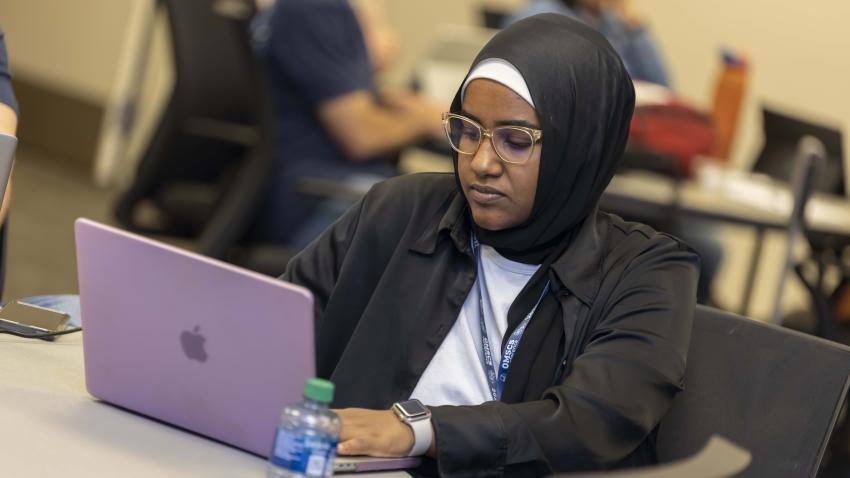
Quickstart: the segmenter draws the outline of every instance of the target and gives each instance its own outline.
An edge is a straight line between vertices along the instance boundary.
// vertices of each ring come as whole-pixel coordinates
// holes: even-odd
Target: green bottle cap
[[[311,378],[306,381],[304,392],[304,396],[308,399],[326,403],[332,402],[334,391],[334,386],[332,382],[318,378]]]

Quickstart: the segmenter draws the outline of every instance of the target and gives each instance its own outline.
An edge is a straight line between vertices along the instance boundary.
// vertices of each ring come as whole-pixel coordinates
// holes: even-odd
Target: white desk
[[[600,203],[603,209],[627,215],[633,214],[638,217],[663,218],[672,212],[673,208],[678,212],[690,215],[703,216],[722,221],[761,227],[781,229],[787,228],[793,205],[790,190],[777,184],[772,186],[760,185],[744,174],[735,187],[727,184],[717,188],[711,188],[692,180],[680,182],[658,174],[642,172],[629,172],[616,175],[604,192]],[[850,200],[844,197],[815,194],[807,202],[806,215],[808,228],[815,232],[835,235],[850,240]],[[322,197],[331,197],[355,201],[367,193],[371,186],[367,184],[351,184],[320,178],[305,178],[298,184],[302,191]],[[431,154],[426,155],[419,154],[407,162],[412,165],[404,172],[435,171],[451,171],[448,159],[434,159]]]
[[[135,477],[265,477],[265,460],[247,453],[131,413],[98,401],[87,394],[84,382],[81,334],[60,337],[55,343],[0,335],[0,455],[3,459],[1,476],[21,477],[65,476],[69,477],[110,476]],[[351,476],[393,478],[410,476],[404,472]]]
[[[642,220],[663,220],[675,214],[709,218],[715,220],[741,224],[753,227],[756,233],[756,249],[751,260],[738,313],[747,316],[766,229],[787,229],[793,207],[793,196],[787,187],[766,181],[757,176],[737,173],[719,176],[713,185],[690,180],[678,183],[673,179],[650,173],[632,172],[616,175],[600,200],[601,209],[614,211],[625,216]],[[815,194],[807,201],[805,213],[808,231],[819,236],[828,236],[835,247],[850,245],[850,201],[845,197]]]
[[[715,187],[710,187],[693,180],[684,181],[677,185],[675,180],[656,174],[640,172],[631,172],[616,175],[603,196],[602,204],[616,204],[615,211],[632,210],[643,215],[663,214],[665,208],[675,207],[679,212],[704,216],[724,221],[762,227],[782,229],[787,228],[793,207],[791,193],[786,187],[775,184],[771,185],[757,180],[751,175],[740,175],[735,180],[724,179]],[[850,238],[850,202],[847,198],[820,194],[814,194],[807,203],[806,214],[808,228],[813,231]]]

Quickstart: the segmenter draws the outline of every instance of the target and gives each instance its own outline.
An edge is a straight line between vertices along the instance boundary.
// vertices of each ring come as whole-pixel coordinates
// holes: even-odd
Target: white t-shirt
[[[479,286],[477,277],[454,325],[437,351],[421,377],[411,396],[428,406],[451,405],[473,405],[492,400],[488,381],[482,363],[482,353],[481,330],[479,318]],[[485,322],[494,363],[499,365],[501,358],[501,345],[507,326],[507,316],[510,306],[528,281],[540,266],[520,263],[506,259],[490,246],[480,245],[480,252],[486,287],[484,304],[485,310]]]

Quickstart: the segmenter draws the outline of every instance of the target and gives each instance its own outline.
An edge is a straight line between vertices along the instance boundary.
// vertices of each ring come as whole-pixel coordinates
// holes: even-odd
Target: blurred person
[[[0,133],[15,136],[17,131],[18,111],[18,106],[12,86],[4,32],[0,28]],[[20,301],[65,312],[70,316],[69,326],[74,327],[79,326],[80,322],[79,303],[78,295],[47,295],[24,298]],[[1,297],[5,275],[6,221],[10,205],[11,189],[11,176],[5,194],[0,212],[0,224],[2,224],[2,232],[0,232],[0,295]]]
[[[361,28],[371,64],[375,72],[380,72],[385,70],[394,63],[399,54],[399,38],[397,32],[388,24],[385,13],[384,4],[381,0],[353,0],[352,6],[358,19]]]
[[[443,109],[410,92],[402,91],[377,91],[374,75],[375,67],[383,67],[393,54],[392,37],[383,30],[377,10],[364,10],[358,15],[348,0],[279,0],[264,13],[254,30],[264,32],[265,39],[257,50],[267,66],[275,115],[275,156],[272,181],[255,233],[256,240],[283,243],[298,248],[307,244],[339,216],[350,203],[324,199],[299,190],[305,178],[371,183],[395,175],[396,171],[390,159],[401,149],[430,137],[443,138],[440,114]]]
[[[12,136],[16,136],[18,113],[18,108],[11,82],[11,74],[9,68],[4,32],[0,29],[0,133]],[[5,276],[5,263],[7,227],[6,222],[11,195],[11,174],[0,207],[0,298],[2,293]]]
[[[12,136],[16,135],[18,115],[18,106],[11,82],[11,76],[5,44],[5,37],[4,32],[0,29],[0,133]],[[11,176],[7,186],[0,210],[0,225],[4,224],[8,213],[9,202],[11,195]]]
[[[669,87],[671,82],[659,50],[646,25],[635,11],[630,0],[532,0],[528,6],[513,14],[506,20],[506,24],[510,24],[522,18],[540,13],[557,13],[578,19],[601,32],[620,55],[628,71],[633,79],[658,84]]]

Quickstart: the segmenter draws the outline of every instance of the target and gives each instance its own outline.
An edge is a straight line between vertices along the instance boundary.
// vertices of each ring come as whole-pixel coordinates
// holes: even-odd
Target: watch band
[[[414,444],[407,456],[420,456],[425,454],[431,446],[433,439],[433,431],[430,419],[424,419],[410,422],[404,421],[412,429],[414,437]]]

